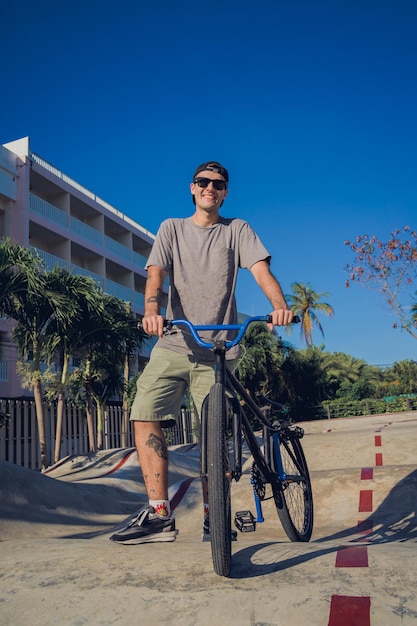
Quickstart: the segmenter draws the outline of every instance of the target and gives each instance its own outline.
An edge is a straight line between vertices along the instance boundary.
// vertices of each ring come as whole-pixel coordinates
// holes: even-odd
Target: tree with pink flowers
[[[394,328],[401,327],[417,340],[417,232],[407,226],[403,228],[394,230],[386,242],[382,241],[376,236],[361,235],[356,238],[355,242],[346,241],[345,244],[350,247],[354,254],[354,261],[346,265],[345,269],[348,274],[345,287],[349,287],[354,283],[358,283],[381,292],[389,306],[393,309],[397,321],[392,324]]]

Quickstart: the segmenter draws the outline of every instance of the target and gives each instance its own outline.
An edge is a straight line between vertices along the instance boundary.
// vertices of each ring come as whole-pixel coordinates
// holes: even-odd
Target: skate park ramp
[[[417,624],[416,580],[417,576],[417,412],[402,413],[302,423],[305,433],[302,442],[311,473],[315,512],[314,535],[309,543],[290,543],[282,529],[272,501],[263,502],[265,522],[258,525],[255,533],[238,533],[238,541],[232,544],[233,556],[231,577],[223,578],[213,572],[210,543],[201,542],[202,500],[199,476],[199,446],[193,445],[170,447],[170,498],[180,533],[174,543],[121,546],[107,540],[147,500],[135,449],[106,450],[91,456],[67,457],[41,475],[0,460],[0,625],[111,624],[139,623],[272,625],[387,626]],[[246,450],[243,478],[232,487],[232,510],[255,509],[250,482],[251,460]]]

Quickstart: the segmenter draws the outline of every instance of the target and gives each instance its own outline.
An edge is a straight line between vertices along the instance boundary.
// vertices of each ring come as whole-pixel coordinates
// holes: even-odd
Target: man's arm
[[[250,270],[259,286],[271,303],[273,309],[272,314],[272,322],[269,326],[272,330],[274,326],[278,326],[290,324],[293,318],[293,312],[289,309],[281,288],[279,283],[271,272],[267,261],[262,260],[251,266]]]
[[[167,272],[163,269],[157,266],[150,266],[148,269],[148,275],[145,288],[145,303],[144,307],[145,311],[142,322],[144,331],[148,334],[162,337],[163,333],[163,326],[164,318],[160,314],[160,309],[163,293],[163,285]]]

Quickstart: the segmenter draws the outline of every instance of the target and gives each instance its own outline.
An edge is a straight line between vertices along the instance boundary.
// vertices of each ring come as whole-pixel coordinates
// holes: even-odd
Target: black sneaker
[[[209,519],[209,515],[205,515],[203,522],[203,526],[202,541],[205,542],[211,541],[210,526]],[[233,541],[237,541],[237,531],[231,529],[231,540]]]
[[[132,545],[144,543],[161,542],[174,542],[179,531],[175,529],[175,520],[173,517],[165,518],[158,516],[152,506],[148,505],[139,511],[126,527],[111,536],[109,540],[126,545]]]
[[[208,541],[211,541],[210,529],[209,520],[209,515],[205,515],[204,517],[203,524],[202,542]]]

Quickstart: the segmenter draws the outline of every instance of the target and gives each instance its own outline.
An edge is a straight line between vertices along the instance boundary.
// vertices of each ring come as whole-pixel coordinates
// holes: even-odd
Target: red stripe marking
[[[132,454],[136,452],[136,450],[129,450],[123,457],[112,469],[100,475],[99,477],[102,477],[107,476],[113,473],[119,469],[128,459]]]
[[[372,510],[372,498],[373,494],[372,490],[361,490],[359,496],[359,512],[371,512]]]
[[[376,453],[375,458],[375,465],[377,466],[381,466],[383,465],[382,454],[383,453]]]
[[[362,520],[358,521],[357,526],[357,533],[366,534],[370,534],[373,530],[373,520],[371,519],[365,519],[367,520]]]
[[[382,445],[382,439],[381,435],[376,435],[375,438],[375,446],[377,447],[381,447]]]
[[[368,557],[367,546],[359,546],[343,547],[343,546],[338,549],[336,556],[336,560],[335,567],[368,567]]]
[[[370,626],[370,608],[371,602],[370,597],[363,597],[343,596],[333,595],[331,599],[330,612],[328,626]]]
[[[178,506],[188,489],[191,484],[195,478],[188,478],[182,482],[180,486],[174,495],[170,503],[171,505],[171,510],[173,510]]]
[[[361,480],[369,480],[373,479],[373,468],[362,468],[361,473]]]

